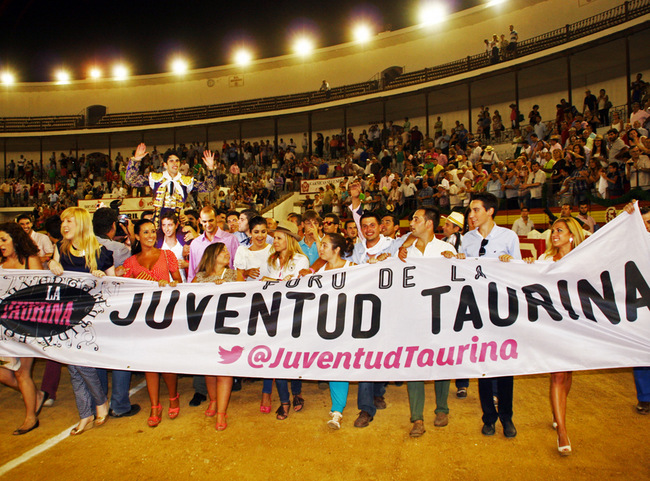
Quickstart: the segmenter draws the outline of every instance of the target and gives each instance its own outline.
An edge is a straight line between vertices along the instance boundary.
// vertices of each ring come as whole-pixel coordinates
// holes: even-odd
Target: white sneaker
[[[55,400],[51,398],[48,398],[43,404],[44,407],[52,407],[54,404]]]
[[[340,422],[341,422],[343,415],[339,412],[335,411],[329,413],[331,418],[327,423],[328,427],[332,429],[338,430],[341,426]]]

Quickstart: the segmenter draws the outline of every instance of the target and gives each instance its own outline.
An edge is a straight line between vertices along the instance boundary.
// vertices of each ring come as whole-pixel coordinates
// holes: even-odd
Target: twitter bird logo
[[[243,352],[244,348],[241,346],[235,346],[230,350],[225,349],[220,346],[219,349],[219,354],[221,358],[220,363],[225,364],[231,364],[237,361],[241,356]]]

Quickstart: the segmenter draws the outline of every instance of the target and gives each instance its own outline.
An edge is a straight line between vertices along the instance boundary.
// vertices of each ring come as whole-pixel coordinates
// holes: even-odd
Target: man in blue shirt
[[[473,257],[499,258],[504,261],[512,259],[521,259],[518,236],[512,231],[496,225],[493,219],[497,212],[498,200],[493,194],[482,193],[473,195],[470,204],[469,220],[475,228],[464,235],[458,258]],[[495,420],[500,419],[505,437],[516,437],[517,431],[512,421],[513,381],[513,376],[492,378],[482,378],[478,379],[479,395],[483,414],[482,418],[484,425],[481,432],[487,436],[495,435]],[[493,400],[498,394],[498,411]],[[495,393],[495,383],[497,389]]]

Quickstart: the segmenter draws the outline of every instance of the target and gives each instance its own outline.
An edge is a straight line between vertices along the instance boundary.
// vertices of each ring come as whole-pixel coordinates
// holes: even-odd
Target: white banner
[[[248,282],[224,284],[198,284],[161,288],[151,282],[73,274],[59,277],[43,272],[6,270],[0,278],[0,355],[47,357],[66,363],[126,370],[329,380],[416,380],[468,378],[650,365],[650,236],[646,232],[638,211],[633,216],[625,214],[611,222],[559,262],[529,264],[488,259],[422,259],[406,264],[396,259],[305,277],[282,283]]]
[[[337,177],[331,178],[327,178],[307,180],[301,180],[300,194],[308,194],[319,193],[319,189],[321,188],[325,189],[327,185],[332,184],[336,187],[340,182],[344,180],[344,177]]]
[[[145,210],[153,210],[153,197],[129,197],[122,199],[122,203],[120,207],[120,213],[129,215],[130,219],[138,219],[141,212]],[[115,198],[102,198],[104,199],[82,200],[78,200],[78,206],[85,209],[92,214],[97,210],[99,205],[103,203],[105,207],[109,207],[111,202]]]

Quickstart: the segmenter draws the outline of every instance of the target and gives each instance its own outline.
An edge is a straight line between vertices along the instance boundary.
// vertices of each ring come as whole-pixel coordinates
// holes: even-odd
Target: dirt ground
[[[231,397],[227,430],[217,433],[214,419],[203,416],[206,403],[197,408],[187,406],[193,394],[191,377],[180,378],[181,415],[173,421],[165,417],[158,428],[146,427],[149,405],[145,388],[133,395],[131,400],[142,405],[142,411],[133,418],[110,419],[106,425],[74,438],[65,435],[78,419],[68,376],[64,370],[56,404],[40,413],[41,427],[23,436],[11,435],[22,420],[23,410],[19,394],[6,388],[0,389],[0,472],[6,480],[163,480],[167,479],[290,480],[329,480],[348,479],[381,480],[425,479],[456,480],[650,480],[650,458],[647,454],[650,417],[635,414],[636,399],[631,369],[575,373],[572,392],[569,397],[568,425],[574,453],[565,459],[558,455],[548,399],[548,375],[515,378],[514,421],[519,433],[515,439],[505,439],[498,424],[495,437],[483,437],[476,382],[472,380],[467,399],[456,399],[454,386],[450,395],[450,424],[445,428],[433,428],[434,388],[428,384],[425,411],[426,434],[417,440],[409,437],[410,424],[406,386],[389,385],[386,396],[387,409],[379,412],[368,428],[360,429],[352,427],[356,414],[356,387],[352,386],[341,429],[335,432],[326,426],[330,404],[328,391],[320,391],[316,382],[304,382],[305,410],[279,422],[273,414],[260,414],[261,382],[248,383]],[[62,440],[8,471],[8,464],[59,435]],[[44,362],[36,364],[35,378],[40,379]],[[141,384],[143,375],[136,375],[131,386]],[[277,406],[277,396],[274,392],[274,410]]]

